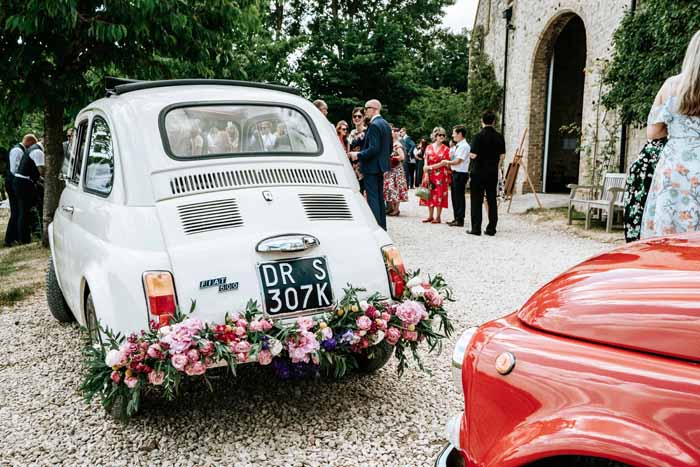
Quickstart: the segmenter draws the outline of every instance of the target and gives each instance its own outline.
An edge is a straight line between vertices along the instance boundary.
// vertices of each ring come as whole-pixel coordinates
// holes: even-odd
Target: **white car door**
[[[65,299],[71,309],[80,321],[81,305],[81,273],[78,255],[81,243],[75,222],[80,215],[82,207],[81,199],[84,195],[81,191],[81,185],[84,156],[89,135],[89,122],[87,117],[78,124],[75,133],[76,142],[73,146],[66,176],[66,186],[61,195],[53,222],[53,242],[55,266],[61,288]]]

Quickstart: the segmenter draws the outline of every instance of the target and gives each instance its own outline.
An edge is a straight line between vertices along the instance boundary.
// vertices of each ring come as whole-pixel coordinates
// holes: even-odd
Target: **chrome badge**
[[[267,190],[264,190],[262,193],[264,199],[268,202],[272,202],[273,200],[273,196],[271,192]]]
[[[199,286],[200,289],[204,289],[214,287],[218,288],[219,293],[226,292],[236,290],[238,290],[239,284],[238,282],[228,282],[228,277],[219,277],[221,278],[216,278],[200,281]]]

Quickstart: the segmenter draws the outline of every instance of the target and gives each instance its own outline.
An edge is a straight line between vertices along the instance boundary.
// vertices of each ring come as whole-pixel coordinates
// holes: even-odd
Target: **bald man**
[[[370,118],[370,123],[363,141],[361,152],[349,152],[351,159],[360,161],[360,170],[364,177],[365,190],[369,206],[379,226],[386,230],[386,207],[383,195],[384,173],[390,171],[390,159],[393,144],[391,128],[381,115],[381,104],[376,98],[365,102],[365,118]]]

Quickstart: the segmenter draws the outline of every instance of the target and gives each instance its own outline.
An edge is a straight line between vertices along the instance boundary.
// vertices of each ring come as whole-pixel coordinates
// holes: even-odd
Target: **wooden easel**
[[[513,160],[509,163],[507,171],[505,176],[504,199],[509,201],[507,212],[510,212],[518,174],[521,165],[524,170],[527,181],[540,209],[543,207],[536,192],[533,184],[531,180],[526,166],[523,160],[524,144],[526,137],[528,133],[528,129],[526,128],[521,138],[519,146],[515,153]]]

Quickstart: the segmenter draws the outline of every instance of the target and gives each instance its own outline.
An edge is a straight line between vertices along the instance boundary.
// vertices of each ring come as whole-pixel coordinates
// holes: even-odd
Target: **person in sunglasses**
[[[370,118],[370,124],[368,128],[360,152],[352,151],[348,154],[351,160],[360,160],[360,169],[364,177],[368,205],[372,211],[379,226],[386,231],[386,206],[383,198],[384,184],[384,174],[390,170],[390,157],[393,150],[392,132],[389,125],[380,114],[381,110],[381,104],[376,98],[365,102],[365,115]]]
[[[435,127],[431,135],[433,143],[426,147],[424,158],[424,173],[422,182],[423,186],[427,186],[431,191],[429,199],[420,201],[420,205],[428,207],[429,215],[421,222],[437,224],[441,223],[441,216],[442,210],[448,208],[448,195],[450,188],[450,169],[445,166],[450,160],[449,147],[443,143],[446,137],[446,132],[444,128],[440,127]]]
[[[354,126],[349,136],[349,151],[361,151],[366,128],[365,116],[363,107],[355,107],[352,112],[352,122]],[[352,161],[352,166],[358,180],[360,187],[360,192],[364,195],[365,192],[363,176],[360,170],[359,161]]]

